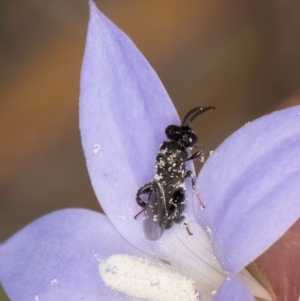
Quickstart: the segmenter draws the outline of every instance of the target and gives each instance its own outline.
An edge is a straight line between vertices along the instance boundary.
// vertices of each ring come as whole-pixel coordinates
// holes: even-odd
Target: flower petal
[[[226,300],[235,301],[254,301],[253,297],[242,283],[235,275],[228,273],[227,273],[223,282],[221,286],[216,293],[212,300],[213,301],[222,301]]]
[[[197,184],[201,197],[206,204],[206,209],[201,212],[199,208],[195,208],[201,224],[209,229],[210,235],[215,252],[225,271],[237,272],[263,252],[271,245],[299,218],[300,212],[299,200],[300,196],[300,106],[290,108],[276,112],[258,119],[240,129],[224,141],[210,157],[200,173]]]
[[[153,179],[154,163],[155,156],[159,149],[159,144],[165,139],[164,128],[170,124],[179,124],[179,120],[173,105],[154,71],[129,39],[121,31],[99,12],[93,3],[91,3],[91,12],[81,77],[80,106],[80,126],[83,146],[89,172],[94,189],[102,207],[116,228],[129,242],[152,255],[168,261],[177,270],[182,273],[188,272],[189,276],[205,286],[205,290],[209,292],[220,284],[223,278],[223,272],[213,253],[205,232],[199,226],[194,217],[192,206],[188,203],[186,210],[190,219],[189,226],[194,235],[190,236],[184,228],[177,224],[170,230],[166,231],[158,242],[147,241],[143,235],[142,216],[135,220],[134,216],[140,209],[135,200],[136,191],[143,185]],[[192,201],[194,196],[187,193],[188,198]],[[203,294],[203,286],[199,289]],[[193,170],[191,163],[188,167]]]
[[[127,253],[146,258],[145,254],[134,248],[119,235],[105,216],[95,212],[83,209],[64,209],[42,217],[28,225],[0,246],[0,281],[11,300],[45,300],[49,301],[66,300],[128,300],[131,299],[106,287],[99,275],[98,268],[99,261],[115,253]]]
[[[127,37],[99,11],[91,1],[90,19],[81,76],[80,107],[80,126],[84,151],[93,187],[100,203],[106,213],[120,232],[141,236],[140,225],[133,218],[140,208],[135,201],[135,195],[138,189],[153,177],[155,155],[159,149],[159,145],[165,138],[164,129],[169,124],[179,122],[175,109],[157,76],[141,54]]]

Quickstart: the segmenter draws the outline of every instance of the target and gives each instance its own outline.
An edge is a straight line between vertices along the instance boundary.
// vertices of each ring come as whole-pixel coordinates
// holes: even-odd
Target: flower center
[[[167,267],[163,264],[155,264],[145,259],[124,254],[114,254],[107,259],[101,261],[99,265],[99,274],[106,285],[113,289],[133,297],[144,298],[154,301],[184,300],[193,301],[197,301],[199,294],[195,289],[193,281],[183,276]]]

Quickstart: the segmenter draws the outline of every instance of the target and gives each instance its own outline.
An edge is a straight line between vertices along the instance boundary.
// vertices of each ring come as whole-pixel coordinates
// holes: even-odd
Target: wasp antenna
[[[210,106],[208,107],[197,107],[191,110],[183,117],[181,125],[183,128],[183,126],[187,126],[197,117],[203,113],[207,111],[210,111],[215,109],[215,107],[214,106]]]
[[[199,109],[203,109],[201,107],[197,107],[192,109],[182,118],[182,121],[181,126],[185,126],[188,121],[192,115],[199,111]]]

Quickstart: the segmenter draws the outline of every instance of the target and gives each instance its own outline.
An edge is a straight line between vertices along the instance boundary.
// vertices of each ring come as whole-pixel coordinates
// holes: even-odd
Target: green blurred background
[[[129,35],[157,72],[181,115],[194,106],[203,105],[217,105],[217,111],[206,115],[193,125],[200,138],[200,145],[206,147],[207,153],[217,147],[227,136],[246,123],[277,108],[299,89],[300,69],[300,1],[251,0],[204,1],[200,0],[154,0],[150,1],[130,0],[99,0],[95,3],[109,18]],[[51,211],[67,207],[83,207],[101,211],[89,181],[81,148],[78,127],[78,99],[80,66],[83,53],[88,19],[88,2],[83,0],[12,0],[0,0],[0,7],[0,167],[0,242],[34,219]],[[0,301],[8,300],[0,291]]]

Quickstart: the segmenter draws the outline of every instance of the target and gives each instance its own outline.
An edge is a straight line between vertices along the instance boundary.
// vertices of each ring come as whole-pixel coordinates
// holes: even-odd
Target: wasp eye
[[[179,138],[181,135],[181,131],[180,133],[181,128],[178,126],[174,125],[170,125],[166,128],[165,132],[168,138],[171,139],[175,139],[175,140]]]
[[[192,148],[196,145],[198,141],[197,136],[193,133],[188,133],[187,137],[184,140],[185,147]]]

